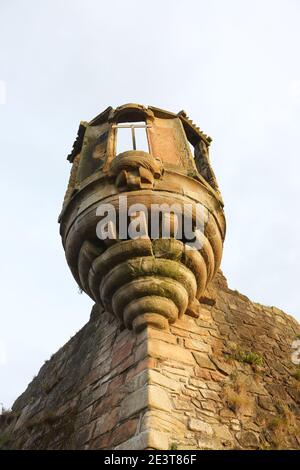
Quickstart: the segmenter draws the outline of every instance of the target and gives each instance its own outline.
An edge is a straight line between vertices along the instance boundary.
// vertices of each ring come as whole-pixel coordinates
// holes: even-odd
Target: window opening
[[[117,124],[112,127],[116,129],[116,140],[117,144],[116,148],[117,154],[130,150],[139,150],[149,152],[149,148],[147,132],[147,128],[152,127],[146,124],[142,122],[130,122]]]

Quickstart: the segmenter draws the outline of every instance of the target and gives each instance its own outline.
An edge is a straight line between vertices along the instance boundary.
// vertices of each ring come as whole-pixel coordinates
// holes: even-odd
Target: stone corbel
[[[159,179],[162,175],[163,169],[162,163],[160,159],[155,158],[151,155],[145,152],[139,151],[129,151],[121,154],[114,158],[111,164],[110,173],[116,178],[115,181],[116,186],[120,189],[127,189],[131,190],[138,189],[152,189],[154,186],[155,179]]]

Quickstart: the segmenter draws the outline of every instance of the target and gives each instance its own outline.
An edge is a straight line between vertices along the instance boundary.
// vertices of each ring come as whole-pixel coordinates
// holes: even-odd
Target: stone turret
[[[152,107],[129,104],[115,109],[109,108],[88,123],[81,122],[73,149],[68,158],[72,165],[70,180],[59,220],[62,239],[68,264],[78,285],[95,302],[90,319],[84,327],[42,366],[41,370],[14,404],[11,412],[0,415],[0,449],[159,449],[300,449],[299,427],[300,329],[297,322],[279,309],[251,302],[246,296],[230,289],[220,269],[225,228],[222,198],[209,159],[208,150],[211,139],[200,131],[183,111],[176,114]]]
[[[225,221],[222,201],[216,180],[209,162],[208,149],[211,139],[200,131],[187,117],[184,111],[176,114],[160,109],[134,104],[128,104],[115,109],[109,108],[89,123],[81,123],[76,141],[69,159],[72,163],[71,176],[60,219],[62,239],[68,263],[77,283],[92,299],[114,315],[129,328],[138,331],[149,325],[165,329],[185,314],[198,317],[201,299],[207,286],[215,275],[220,265],[225,234]],[[133,142],[127,142],[128,149],[117,150],[124,131],[130,133]],[[108,206],[112,213],[109,221],[106,213]],[[137,131],[143,131],[145,137],[136,136]],[[105,232],[106,238],[98,236],[100,231]],[[130,233],[132,228],[136,229],[133,237]]]

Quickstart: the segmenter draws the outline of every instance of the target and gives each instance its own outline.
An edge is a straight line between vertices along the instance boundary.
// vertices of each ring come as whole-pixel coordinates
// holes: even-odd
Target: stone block
[[[216,424],[213,427],[215,436],[220,442],[223,446],[228,447],[233,443],[234,439],[232,435],[229,430],[229,429],[226,425]]]
[[[229,363],[225,361],[221,361],[221,360],[212,355],[210,357],[212,362],[214,363],[217,369],[217,370],[226,375],[230,375],[234,370],[235,369],[234,365],[230,364]]]
[[[92,389],[88,388],[86,388],[83,394],[83,396],[79,406],[79,410],[82,410],[86,408],[90,405],[101,399],[107,392],[108,384],[107,382],[105,383],[97,386]]]
[[[125,442],[134,436],[139,422],[139,419],[129,419],[124,422],[118,426],[114,428],[114,429],[111,434],[111,436],[109,440],[109,447],[112,447],[120,444],[123,442]]]
[[[211,353],[211,347],[207,344],[202,341],[194,339],[185,339],[185,347],[188,349],[194,350],[206,353]]]
[[[175,344],[177,343],[177,339],[176,335],[172,334],[168,331],[164,331],[152,328],[147,328],[147,340],[151,340],[155,339],[163,341],[167,343]]]
[[[211,436],[213,435],[213,429],[210,424],[207,423],[202,420],[201,420],[194,418],[190,418],[188,422],[188,428],[193,431],[198,432]]]
[[[149,430],[141,433],[135,436],[123,443],[113,449],[116,450],[144,450],[148,449],[163,450],[169,450],[169,442],[167,434],[160,432],[156,430]]]
[[[176,337],[188,338],[190,336],[189,332],[185,330],[180,328],[176,328],[176,326],[175,325],[171,325],[170,328],[171,333],[175,335],[176,335]]]
[[[197,389],[200,388],[206,389],[207,387],[207,386],[204,380],[203,380],[196,378],[192,378],[194,377],[190,378],[189,383],[197,388]]]
[[[178,330],[180,329],[189,333],[194,333],[199,334],[199,328],[197,323],[200,321],[198,319],[196,324],[195,320],[187,317],[183,317],[185,318],[178,319],[174,325],[175,326],[171,326],[171,332],[173,328],[177,328],[175,329]]]
[[[148,388],[148,406],[150,409],[153,408],[159,409],[165,411],[171,412],[172,408],[172,405],[169,397],[166,391],[161,387],[154,385],[149,385]]]
[[[114,393],[113,393],[102,398],[99,402],[94,404],[93,407],[92,415],[92,419],[99,417],[103,414],[105,414],[107,410],[112,409],[116,407],[120,404],[122,400],[125,396],[125,392],[121,392],[120,390],[115,390]]]
[[[134,367],[131,368],[127,373],[126,377],[126,381],[130,380],[133,377],[138,374],[142,371],[146,369],[152,369],[156,367],[156,359],[148,357],[146,357],[141,361]]]
[[[173,416],[173,414],[165,411],[155,409],[147,412],[143,417],[141,425],[141,430],[154,429],[171,432],[175,433],[177,435],[184,436],[186,429],[185,417],[180,417],[184,422],[180,421],[180,420]]]
[[[216,411],[216,407],[215,402],[206,400],[205,401],[201,401],[201,405],[204,410],[206,410],[211,411],[215,413]]]
[[[207,354],[194,352],[193,354],[195,358],[197,363],[201,368],[215,370],[216,368],[212,361],[210,359]]]
[[[198,441],[198,447],[196,447],[200,450],[220,450],[219,444],[210,436],[210,437],[201,436],[201,437]]]
[[[163,369],[165,372],[169,372],[173,375],[178,375],[178,376],[186,378],[189,377],[193,370],[192,366],[191,368],[190,366],[189,368],[185,366],[183,369],[181,366],[181,368],[170,365],[165,365],[165,363]]]
[[[126,381],[123,388],[126,393],[132,393],[145,386],[149,381],[149,371],[146,369],[133,377],[129,380]]]
[[[118,376],[114,377],[110,382],[108,386],[107,392],[108,394],[112,393],[115,390],[119,388],[123,385],[125,378],[125,374],[123,373]]]
[[[178,380],[175,380],[167,377],[159,372],[154,370],[150,370],[148,371],[149,379],[149,383],[152,384],[157,384],[168,389],[179,392],[182,387],[182,383]]]
[[[177,410],[187,410],[187,411],[191,409],[191,400],[188,398],[184,399],[180,398],[173,398],[174,408]]]
[[[248,389],[250,393],[267,396],[268,394],[268,393],[264,386],[259,382],[255,380],[251,380],[249,383]]]
[[[119,408],[115,408],[115,409],[109,411],[98,418],[95,422],[93,432],[93,436],[94,438],[111,430],[118,424],[119,420]]]
[[[259,396],[258,399],[258,403],[260,407],[266,410],[271,411],[275,411],[276,409],[274,405],[273,399],[272,401],[271,398],[262,396]]]
[[[217,371],[210,371],[211,379],[216,382],[224,382],[224,375]]]
[[[139,345],[136,349],[134,355],[134,362],[137,363],[138,363],[143,360],[149,355],[148,348],[148,340],[146,339],[144,339]]]
[[[215,401],[221,401],[220,396],[215,392],[211,390],[201,390],[201,395],[206,399],[212,400]]]
[[[113,351],[113,354],[111,364],[111,369],[113,369],[118,365],[131,354],[133,348],[133,344],[130,342],[124,344]]]
[[[148,348],[148,352],[150,356],[162,359],[167,359],[176,361],[180,363],[194,364],[195,361],[191,352],[182,347],[164,342],[159,340],[149,340]]]
[[[86,425],[77,431],[75,437],[76,448],[82,448],[91,438],[93,429],[93,425]]]
[[[237,433],[236,437],[238,441],[243,448],[250,448],[255,449],[259,447],[259,440],[257,436],[254,432],[250,431],[244,431]]]
[[[197,390],[193,390],[186,388],[184,388],[182,392],[182,394],[188,396],[192,398],[197,398],[199,396],[199,392]]]
[[[148,387],[144,385],[144,387],[130,394],[123,399],[121,403],[120,414],[120,420],[122,420],[133,416],[148,406]]]

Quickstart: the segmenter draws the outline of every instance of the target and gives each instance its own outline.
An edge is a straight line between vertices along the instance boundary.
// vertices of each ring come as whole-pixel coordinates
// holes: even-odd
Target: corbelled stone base
[[[229,289],[220,271],[203,299],[200,317],[196,319],[185,316],[165,331],[148,328],[137,335],[123,328],[112,316],[93,308],[90,320],[71,340],[45,363],[37,376],[14,404],[12,412],[0,416],[0,448],[35,449],[200,449],[231,449],[300,448],[299,417],[299,369],[292,361],[292,342],[299,338],[300,328],[296,321],[278,309],[255,304],[243,295]]]

